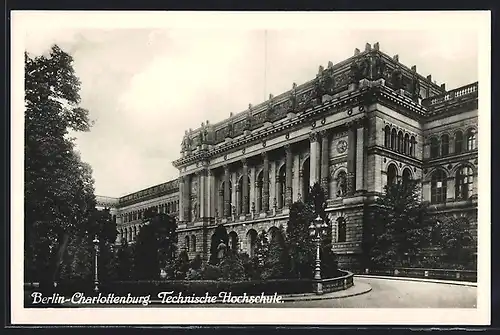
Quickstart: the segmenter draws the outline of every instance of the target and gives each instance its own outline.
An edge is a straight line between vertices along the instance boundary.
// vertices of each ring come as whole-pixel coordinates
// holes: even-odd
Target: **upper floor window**
[[[404,152],[404,146],[403,135],[402,131],[399,131],[398,136],[398,146],[397,150],[400,152]]]
[[[455,139],[454,152],[457,154],[462,152],[463,150],[463,135],[462,131],[457,131],[455,134]]]
[[[387,148],[391,147],[390,146],[390,141],[391,131],[389,126],[386,126],[384,129],[384,146]]]
[[[430,157],[433,158],[437,158],[439,155],[439,142],[437,138],[433,137],[430,140]]]
[[[393,150],[397,150],[397,134],[395,129],[392,129],[391,136],[391,149]]]
[[[405,134],[404,139],[404,152],[405,154],[409,154],[411,155],[410,147],[410,143],[409,136],[408,134]]]
[[[449,137],[447,134],[443,134],[441,137],[441,155],[444,156],[448,155],[449,153]]]
[[[476,133],[475,129],[469,129],[467,132],[467,149],[468,151],[476,149],[476,144],[477,146],[476,139]]]
[[[467,199],[472,196],[473,188],[473,180],[474,176],[472,168],[468,167],[469,166],[465,166],[458,169],[456,173],[455,180],[455,195],[457,199]]]
[[[411,136],[410,141],[410,154],[413,156],[417,155],[415,154],[416,140],[414,136]]]
[[[447,181],[446,174],[441,170],[437,170],[432,173],[431,179],[431,203],[440,203],[446,201],[447,187]]]

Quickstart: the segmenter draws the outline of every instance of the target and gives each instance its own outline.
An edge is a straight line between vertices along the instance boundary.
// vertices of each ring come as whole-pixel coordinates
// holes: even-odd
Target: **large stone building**
[[[366,209],[383,190],[384,186],[397,180],[416,179],[421,182],[423,199],[430,202],[437,214],[451,213],[468,217],[474,232],[477,225],[477,166],[478,83],[474,83],[448,91],[434,82],[430,76],[424,77],[417,72],[416,65],[409,68],[400,63],[397,56],[390,57],[379,50],[379,44],[366,44],[364,52],[356,49],[352,57],[338,64],[329,63],[326,68],[320,67],[315,79],[300,85],[293,84],[291,90],[277,96],[270,96],[268,100],[215,124],[204,122],[200,128],[187,131],[182,141],[181,157],[172,163],[179,171],[179,178],[117,199],[114,204],[120,237],[132,241],[143,223],[141,219],[145,209],[154,205],[161,212],[175,213],[178,219],[179,246],[186,249],[191,257],[198,253],[206,260],[212,233],[217,225],[223,224],[230,235],[230,245],[252,255],[254,242],[258,231],[286,225],[290,203],[306,198],[310,186],[319,181],[327,192],[327,212],[333,223],[333,247],[341,266],[348,268],[361,267],[363,227],[367,223]]]

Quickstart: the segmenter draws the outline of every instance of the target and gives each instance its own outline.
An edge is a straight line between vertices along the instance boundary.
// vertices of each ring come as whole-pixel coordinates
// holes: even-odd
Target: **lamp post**
[[[94,290],[96,293],[99,292],[99,288],[98,269],[98,262],[99,244],[99,240],[96,234],[95,237],[93,241],[95,249],[95,272],[94,283],[95,285]]]
[[[309,230],[310,236],[314,238],[316,243],[316,258],[315,267],[314,278],[317,282],[316,289],[316,294],[323,294],[321,279],[321,268],[320,251],[321,239],[327,235],[327,224],[323,221],[319,215],[310,223]]]

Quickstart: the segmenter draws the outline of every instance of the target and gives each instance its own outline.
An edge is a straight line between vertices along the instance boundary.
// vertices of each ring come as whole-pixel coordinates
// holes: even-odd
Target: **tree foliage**
[[[176,235],[177,224],[174,217],[164,213],[157,213],[154,209],[150,209],[145,212],[144,220],[145,224],[141,227],[137,236],[134,248],[134,268],[137,279],[154,279],[159,277],[160,273],[160,269],[167,269],[167,274],[170,278],[174,276],[174,270],[175,258],[177,247],[177,233]]]
[[[79,155],[74,149],[74,141],[68,136],[70,131],[89,131],[91,124],[88,115],[88,111],[79,107],[80,98],[79,94],[80,84],[72,66],[72,57],[57,46],[53,46],[48,55],[33,57],[25,52],[25,271],[25,279],[49,282],[56,280],[64,260],[71,263],[76,263],[74,259],[66,257],[67,246],[78,243],[78,239],[84,241],[87,228],[92,225],[92,214],[95,210],[95,198],[90,166],[82,162]],[[74,250],[72,255],[75,257],[84,250]],[[80,268],[74,264],[73,269]]]
[[[432,230],[433,239],[434,245],[439,247],[443,253],[441,261],[450,267],[457,268],[472,268],[474,257],[475,243],[474,239],[469,229],[470,223],[466,217],[462,216],[458,216],[448,215],[443,219],[436,222]]]
[[[323,276],[329,276],[336,273],[337,269],[336,258],[332,250],[331,223],[325,211],[326,205],[325,193],[319,183],[315,183],[310,189],[306,203],[298,202],[292,204],[286,231],[286,242],[288,249],[288,255],[290,262],[290,266],[289,270],[292,277],[303,278],[311,278],[313,274],[316,251],[315,238],[310,236],[309,226],[318,215],[327,226],[326,230],[327,232],[326,236],[322,237],[320,243],[320,251],[321,255]]]
[[[420,190],[415,182],[409,181],[406,183],[399,182],[386,186],[385,192],[381,197],[377,199],[376,204],[372,210],[372,215],[373,221],[368,227],[368,242],[367,249],[369,253],[371,261],[375,266],[387,267],[392,266],[407,266],[412,259],[419,254],[421,250],[429,244],[429,240],[430,222],[428,214],[428,208],[427,204],[421,201]]]

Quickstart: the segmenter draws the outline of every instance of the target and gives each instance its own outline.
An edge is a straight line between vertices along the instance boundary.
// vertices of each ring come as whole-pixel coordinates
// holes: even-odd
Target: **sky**
[[[473,19],[427,16],[411,17],[416,23],[407,27],[405,19],[388,16],[384,24],[358,25],[344,24],[328,29],[321,25],[293,23],[281,26],[274,23],[267,26],[247,26],[235,24],[157,25],[123,24],[89,25],[90,13],[85,24],[71,26],[57,25],[57,21],[46,21],[50,28],[44,29],[34,24],[25,29],[24,48],[33,55],[44,54],[54,42],[73,56],[76,74],[81,80],[81,107],[88,109],[95,124],[90,132],[77,134],[77,148],[81,153],[82,159],[92,165],[97,195],[117,197],[176,178],[179,172],[172,166],[172,161],[180,157],[180,144],[185,130],[198,127],[208,119],[213,124],[246,109],[249,103],[258,104],[270,94],[277,95],[291,88],[295,81],[298,85],[315,77],[320,64],[326,67],[328,60],[337,63],[353,55],[355,48],[364,49],[366,43],[379,42],[381,51],[391,56],[398,53],[400,62],[410,67],[415,64],[419,73],[424,76],[430,74],[438,84],[445,83],[447,90],[478,81],[478,32]],[[346,22],[356,22],[357,14],[352,14]],[[311,21],[321,21],[325,18],[310,17]]]

